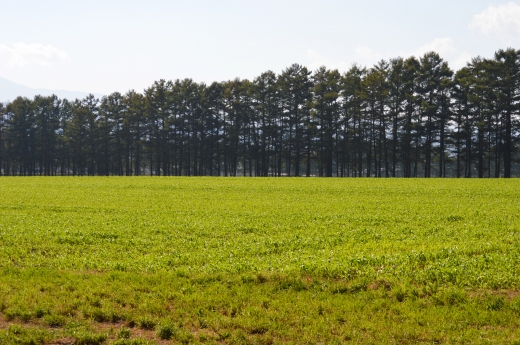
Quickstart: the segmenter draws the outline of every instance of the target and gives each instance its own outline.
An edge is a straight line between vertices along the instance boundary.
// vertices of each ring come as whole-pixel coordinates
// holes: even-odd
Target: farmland
[[[9,344],[281,344],[339,344],[346,343],[385,344],[520,344],[520,180],[502,180],[251,178],[49,177],[15,178],[0,178],[0,344]]]

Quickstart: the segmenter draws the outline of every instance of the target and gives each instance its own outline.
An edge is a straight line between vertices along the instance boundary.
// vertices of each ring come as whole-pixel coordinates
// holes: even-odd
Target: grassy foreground
[[[301,179],[100,177],[66,178],[1,178],[0,183],[0,344],[206,344],[520,344],[520,180]]]

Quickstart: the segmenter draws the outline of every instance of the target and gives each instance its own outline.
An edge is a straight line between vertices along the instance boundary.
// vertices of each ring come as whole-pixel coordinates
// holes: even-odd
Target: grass
[[[520,180],[337,179],[155,178],[0,178],[0,344],[166,344],[326,344],[358,343],[371,344],[520,344]]]

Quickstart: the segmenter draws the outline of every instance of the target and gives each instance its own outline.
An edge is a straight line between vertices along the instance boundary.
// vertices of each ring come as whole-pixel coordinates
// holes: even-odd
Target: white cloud
[[[374,51],[369,47],[367,46],[360,46],[355,49],[355,51],[357,56],[364,60],[368,60],[372,62],[373,62],[377,61],[381,59],[381,54]]]
[[[428,52],[433,51],[437,52],[441,56],[458,52],[454,45],[453,39],[448,37],[446,38],[437,38],[431,42],[427,43],[416,50],[413,55],[419,57],[423,55]]]
[[[347,63],[342,61],[338,61],[334,62],[315,51],[311,49],[308,49],[307,52],[308,63],[306,65],[310,71],[316,71],[319,67],[324,66],[330,69],[337,69],[341,72],[347,71],[350,67]]]
[[[413,56],[419,59],[427,52],[433,51],[439,54],[441,58],[448,62],[450,68],[456,71],[465,66],[474,57],[466,51],[458,48],[456,42],[450,37],[438,38],[424,44],[416,49],[397,52],[382,53],[367,46],[358,46],[354,51],[355,55],[353,55],[354,62],[364,66],[371,67],[383,59],[388,60],[392,58],[401,57],[406,58]],[[329,68],[336,68],[342,72],[347,71],[351,68],[351,65],[344,62],[334,62],[314,50],[310,49],[307,52],[308,61],[307,66],[313,71],[323,65]]]
[[[71,59],[66,52],[62,51],[51,45],[45,45],[38,43],[34,43],[28,44],[20,42],[14,44],[11,46],[0,44],[0,59],[7,67],[11,67],[32,65],[47,66],[56,61],[67,61]]]
[[[468,53],[464,51],[457,49],[454,42],[452,38],[447,37],[445,38],[438,38],[420,47],[411,54],[405,54],[405,56],[413,55],[418,58],[422,57],[427,52],[433,51],[439,54],[441,58],[449,62],[450,67],[455,70],[457,70],[463,67],[470,61],[472,56]]]
[[[520,37],[520,6],[511,1],[510,3],[496,7],[494,6],[490,6],[480,14],[474,16],[473,21],[469,24],[470,29],[478,31],[489,37],[496,36],[503,38],[516,38]]]

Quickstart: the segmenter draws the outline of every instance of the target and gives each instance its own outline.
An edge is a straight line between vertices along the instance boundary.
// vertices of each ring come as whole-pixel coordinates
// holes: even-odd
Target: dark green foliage
[[[154,329],[156,325],[156,321],[148,317],[143,317],[139,319],[138,324],[139,327],[146,330],[152,330]]]
[[[171,339],[176,333],[176,329],[171,323],[167,323],[165,324],[159,324],[157,327],[156,331],[157,335],[160,339],[167,340]]]
[[[252,81],[237,79],[208,85],[188,79],[171,81],[159,80],[141,94],[131,91],[124,95],[116,91],[100,100],[91,95],[82,100],[70,101],[38,96],[32,100],[20,97],[5,105],[0,105],[0,175],[101,175],[232,176],[419,177],[505,177],[520,176],[519,154],[520,116],[520,51],[511,48],[497,51],[492,59],[475,58],[455,74],[436,52],[428,52],[417,58],[382,60],[369,69],[354,65],[344,73],[322,66],[313,72],[295,63],[277,75],[269,70]],[[244,233],[253,233],[257,229],[244,227]]]
[[[131,335],[130,330],[124,326],[119,329],[117,336],[120,339],[129,339]]]
[[[490,296],[486,301],[486,308],[489,310],[498,311],[503,309],[506,304],[506,303],[503,297],[499,296]]]

